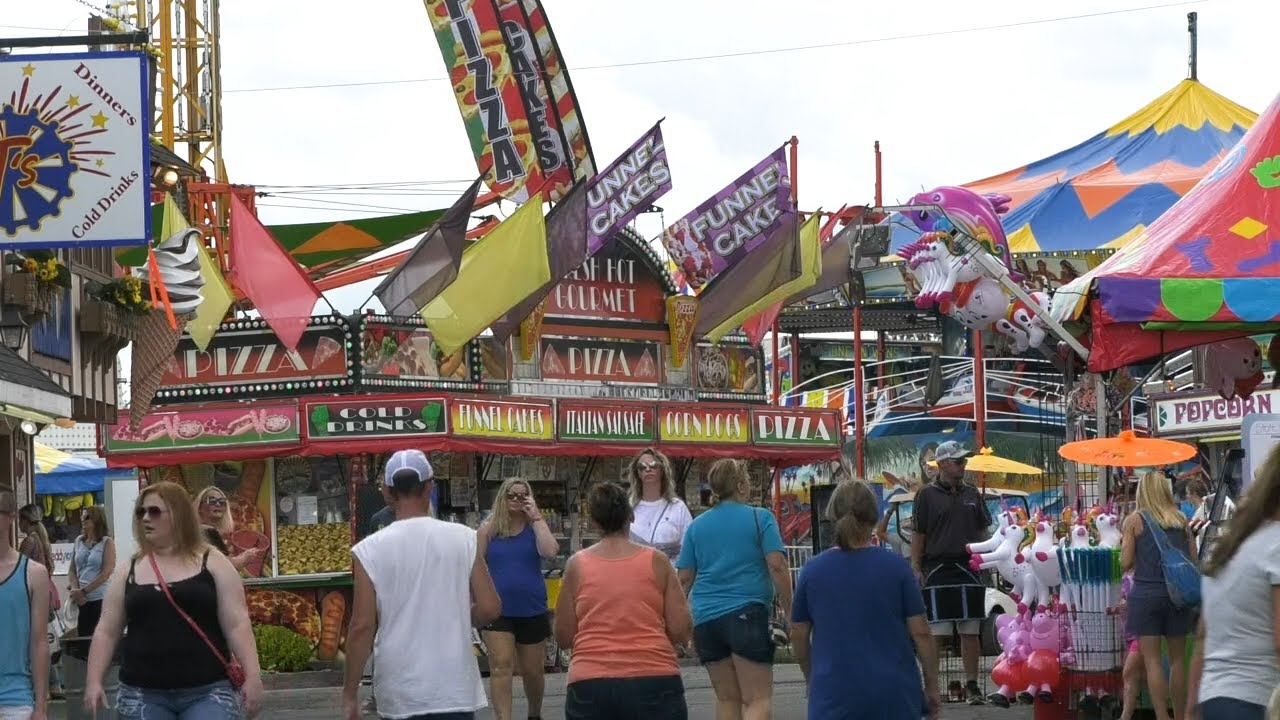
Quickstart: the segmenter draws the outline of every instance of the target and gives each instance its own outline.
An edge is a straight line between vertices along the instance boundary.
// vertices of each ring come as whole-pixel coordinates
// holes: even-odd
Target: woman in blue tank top
[[[478,552],[485,557],[502,605],[502,617],[483,629],[483,638],[489,660],[491,696],[497,718],[510,718],[512,703],[512,673],[518,660],[528,706],[528,718],[539,718],[544,690],[544,669],[546,640],[550,635],[546,587],[541,568],[543,558],[553,557],[559,553],[559,542],[549,529],[531,494],[529,485],[519,478],[508,478],[498,489],[489,519],[478,530]]]
[[[1170,546],[1186,553],[1189,558],[1196,557],[1195,541],[1189,529],[1186,517],[1178,507],[1173,497],[1170,479],[1161,472],[1148,472],[1139,482],[1136,498],[1137,511],[1126,517],[1122,525],[1121,566],[1124,571],[1133,570],[1133,586],[1127,601],[1126,630],[1137,638],[1153,709],[1157,717],[1164,718],[1171,697],[1175,720],[1185,718],[1187,636],[1195,630],[1195,610],[1174,606],[1166,587],[1159,550],[1153,534],[1153,523],[1163,531]],[[1162,646],[1167,647],[1169,673],[1166,677]]]
[[[48,574],[43,567],[17,552],[11,543],[17,512],[14,494],[0,490],[0,718],[7,720],[24,720],[47,717],[49,656],[48,644],[42,641],[32,644],[32,632],[38,632],[43,636],[48,617],[49,595]]]

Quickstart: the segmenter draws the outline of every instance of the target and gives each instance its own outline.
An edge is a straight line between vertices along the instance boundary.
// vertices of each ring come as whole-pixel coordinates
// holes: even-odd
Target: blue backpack
[[[1177,609],[1195,609],[1201,605],[1201,576],[1199,570],[1183,551],[1170,545],[1165,530],[1144,510],[1141,514],[1147,528],[1155,541],[1160,555],[1161,568],[1165,579],[1166,588],[1172,603]]]

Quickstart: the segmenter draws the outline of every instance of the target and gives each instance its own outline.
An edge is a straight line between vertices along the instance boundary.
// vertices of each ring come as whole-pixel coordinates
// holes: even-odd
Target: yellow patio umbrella
[[[978,453],[968,458],[965,469],[972,472],[989,473],[999,473],[1021,475],[1038,475],[1044,472],[1041,468],[1014,460],[995,455],[993,449],[989,447],[980,448]],[[936,466],[936,461],[929,461],[929,466]]]

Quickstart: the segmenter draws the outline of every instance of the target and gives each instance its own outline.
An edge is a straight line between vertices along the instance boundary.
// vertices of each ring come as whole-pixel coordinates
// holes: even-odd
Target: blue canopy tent
[[[77,457],[36,442],[35,447],[36,462],[35,495],[72,495],[88,493],[98,494],[103,492],[105,483],[109,480],[134,478],[133,470],[107,469],[105,459]]]

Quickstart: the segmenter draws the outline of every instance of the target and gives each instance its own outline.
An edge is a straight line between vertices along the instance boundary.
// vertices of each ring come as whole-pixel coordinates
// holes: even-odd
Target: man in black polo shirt
[[[970,557],[965,545],[987,539],[991,517],[979,490],[964,481],[965,467],[970,452],[957,442],[949,441],[938,445],[934,458],[940,473],[935,481],[922,487],[916,494],[913,510],[914,531],[911,541],[912,565],[924,591],[926,607],[934,636],[946,637],[959,633],[963,663],[967,681],[962,691],[971,705],[983,704],[983,698],[977,682],[980,653],[979,632],[984,613],[985,589],[980,580],[968,567]],[[954,681],[947,690],[954,696],[961,694],[960,682]]]

